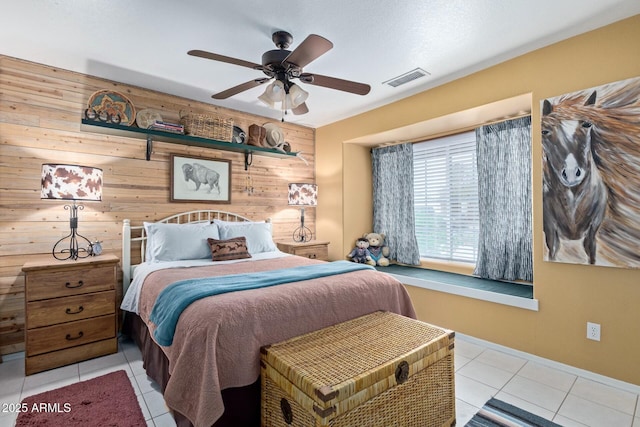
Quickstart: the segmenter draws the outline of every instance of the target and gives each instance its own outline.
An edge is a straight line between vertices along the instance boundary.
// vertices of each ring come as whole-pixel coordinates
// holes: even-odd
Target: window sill
[[[389,274],[406,285],[477,299],[534,311],[538,311],[539,304],[537,299],[533,299],[533,286],[528,284],[515,283],[484,279],[458,274],[400,265],[391,265],[387,267],[377,267],[378,270]]]

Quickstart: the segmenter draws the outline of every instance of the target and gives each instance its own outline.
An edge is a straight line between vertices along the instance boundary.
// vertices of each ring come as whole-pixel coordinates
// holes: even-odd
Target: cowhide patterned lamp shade
[[[289,205],[310,206],[317,206],[318,188],[316,184],[304,183],[290,183],[288,186],[288,201]]]
[[[102,201],[102,191],[103,173],[102,169],[92,167],[61,164],[42,164],[41,199],[60,199],[69,200],[98,201]]]
[[[55,258],[61,260],[84,258],[95,254],[93,250],[93,245],[88,239],[77,232],[78,222],[78,210],[84,209],[84,205],[78,205],[75,201],[102,201],[103,171],[98,168],[83,166],[60,164],[43,164],[41,179],[41,199],[66,200],[72,200],[74,204],[63,207],[70,211],[70,233],[61,239],[54,245],[52,253]],[[69,241],[68,248],[61,243],[67,240]]]

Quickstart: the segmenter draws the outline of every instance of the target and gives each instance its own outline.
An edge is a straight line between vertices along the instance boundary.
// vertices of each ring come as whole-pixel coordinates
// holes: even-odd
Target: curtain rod
[[[379,148],[407,143],[413,143],[422,142],[434,139],[453,135],[473,130],[481,126],[490,125],[524,117],[531,116],[531,112],[527,112],[527,113],[510,116],[484,122],[480,124],[471,125],[460,128],[445,131],[425,137],[419,137],[411,139],[382,143],[371,148]]]

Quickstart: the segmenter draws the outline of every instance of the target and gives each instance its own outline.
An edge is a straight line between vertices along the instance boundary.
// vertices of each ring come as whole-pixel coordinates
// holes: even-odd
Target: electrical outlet
[[[598,341],[600,341],[600,324],[593,323],[589,322],[587,322],[587,338],[591,340]]]

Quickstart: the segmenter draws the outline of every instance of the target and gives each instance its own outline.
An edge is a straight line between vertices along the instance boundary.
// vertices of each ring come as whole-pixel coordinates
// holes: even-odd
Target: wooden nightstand
[[[25,345],[26,349],[25,366],[26,375],[117,352],[116,284],[117,280],[116,269],[119,258],[113,255],[105,254],[74,261],[59,261],[49,257],[45,259],[25,263],[22,269],[25,273]]]
[[[308,242],[298,242],[284,241],[276,242],[278,249],[283,252],[309,258],[328,261],[328,249],[329,241],[321,241],[313,240]]]

